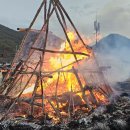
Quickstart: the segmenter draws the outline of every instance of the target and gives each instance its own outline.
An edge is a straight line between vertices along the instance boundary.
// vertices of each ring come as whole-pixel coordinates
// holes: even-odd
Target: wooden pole
[[[45,3],[46,0],[43,0],[41,4],[34,17],[30,25],[29,26],[28,30],[23,39],[19,49],[15,56],[14,61],[13,59],[12,65],[13,65],[15,61],[21,52],[20,50],[23,50],[20,48],[23,48],[24,44],[26,39],[29,34],[29,32],[36,20],[42,8]]]
[[[78,62],[75,62],[77,61],[73,62],[69,64],[58,69],[54,71],[49,73],[49,75],[50,75],[61,70],[62,69],[63,69],[71,65],[73,65]],[[82,60],[77,60],[80,61]]]
[[[58,5],[57,7],[61,15],[63,22],[64,27],[66,30],[67,32],[67,26],[65,18],[63,14],[63,10],[62,12],[61,7],[60,9]]]
[[[53,8],[50,13],[43,26],[39,33],[39,35],[37,35],[37,36],[32,44],[32,46],[35,44],[40,35],[40,34],[44,29],[46,25],[49,20],[49,19],[53,13],[54,12],[54,8]],[[28,60],[31,56],[33,54],[34,50],[33,50],[31,51],[30,52],[30,53],[28,57],[25,62],[25,64],[26,64]],[[13,60],[11,67],[12,66],[14,62]],[[17,55],[17,57],[18,57],[18,56]]]
[[[47,0],[45,0],[44,11],[44,23],[45,23],[47,15]]]
[[[60,59],[61,67],[63,67],[62,60],[60,56]],[[63,71],[63,75],[65,82],[66,80],[65,73]]]
[[[34,104],[36,92],[38,87],[39,87],[39,76],[37,76],[37,77],[34,88],[32,95],[31,102],[31,113],[29,114],[33,115],[34,109],[33,102]]]
[[[42,52],[42,57],[40,59],[40,63],[39,72],[39,76],[37,78],[35,86],[33,93],[31,104],[32,104],[31,107],[31,114],[33,114],[33,103],[35,99],[35,95],[37,90],[40,77],[40,72],[41,74],[43,64],[45,51]],[[47,42],[48,35],[49,25],[49,19],[48,22],[46,24],[46,28],[45,41],[43,45],[43,50],[45,50]],[[48,18],[50,13],[51,7],[51,2],[50,2],[47,14],[47,18]],[[44,19],[45,17],[44,21],[46,21],[46,10],[45,12]],[[46,5],[46,2],[45,3]],[[45,6],[45,8],[46,8],[46,7]]]
[[[59,8],[61,8],[66,16],[70,22],[72,26],[76,32],[78,36],[82,42],[85,47],[89,50],[93,50],[91,48],[85,44],[79,33],[74,24],[70,18],[68,14],[60,2],[61,1],[57,1],[56,3],[58,7],[59,5]],[[109,86],[105,88],[108,90],[108,93],[111,93],[112,91],[112,90],[108,84],[108,82],[106,86]],[[101,76],[106,83],[106,80],[104,78],[103,73],[102,76]],[[93,52],[94,51],[92,51],[92,52]],[[95,57],[95,56],[94,55],[94,57]],[[96,62],[97,62],[97,61],[96,60]]]
[[[58,86],[59,82],[60,72],[58,72],[58,76],[56,84],[55,95],[57,107],[58,111],[59,109],[59,104],[57,95],[58,91]]]
[[[80,52],[76,52],[64,51],[59,51],[47,50],[48,49],[45,50],[40,48],[36,48],[32,47],[31,49],[33,49],[44,52],[53,53],[65,54],[69,54],[70,56],[70,54],[75,55],[81,55],[89,57],[91,55],[84,53]]]
[[[44,87],[43,86],[42,77],[40,78],[41,84],[41,88],[42,100],[42,111],[44,114]]]
[[[54,7],[57,18],[62,28],[67,40],[72,51],[74,53],[74,50],[71,44],[71,42],[67,34],[63,24],[58,13],[56,6],[57,4],[56,5],[57,2],[53,1],[55,0],[52,0],[53,6]],[[74,54],[74,57],[78,64],[78,61],[76,55]]]

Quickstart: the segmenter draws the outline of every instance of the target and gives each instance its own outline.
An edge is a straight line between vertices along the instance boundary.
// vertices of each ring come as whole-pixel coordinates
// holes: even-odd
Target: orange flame
[[[44,81],[44,92],[49,96],[55,96],[57,94],[57,95],[61,95],[65,93],[66,92],[75,92],[82,100],[83,103],[84,101],[82,98],[81,89],[78,82],[76,77],[72,70],[73,65],[78,71],[78,66],[80,65],[84,63],[84,62],[87,57],[83,55],[80,55],[76,54],[76,59],[75,58],[73,54],[55,54],[49,58],[49,62],[44,66],[47,66],[45,70],[44,68],[44,71],[48,71],[52,70],[53,71],[57,70],[62,67],[74,62],[77,60],[82,60],[79,64],[79,65],[76,64],[76,65],[73,64],[66,67],[57,72],[52,74],[52,77],[54,78],[45,78]],[[72,45],[73,50],[76,52],[81,52],[87,54],[91,54],[88,51],[77,37],[75,33],[71,32],[68,32],[67,34],[69,38]],[[67,51],[72,52],[72,50],[68,41],[66,40],[65,42],[61,44],[60,52],[61,51]],[[93,91],[94,94],[98,102],[103,101],[101,102],[105,102],[107,101],[105,96],[99,92]],[[33,92],[34,88],[34,85],[30,86],[32,87],[26,89],[23,93],[23,95],[27,95]],[[81,74],[78,73],[78,75],[81,81],[83,86],[87,85],[86,84],[86,82]],[[66,105],[66,102],[62,102],[59,104],[59,108],[60,108]],[[56,103],[56,99],[54,102],[51,98],[51,103],[56,107],[58,107]],[[90,95],[89,91],[86,91],[86,95],[88,96]],[[37,91],[40,92],[41,88],[40,84],[39,87]],[[57,83],[57,80],[59,76],[59,82]],[[57,92],[56,91],[56,85],[57,84],[58,84],[57,88]],[[86,38],[85,41],[88,41]],[[44,104],[46,102],[45,100]],[[50,110],[49,108],[48,110]]]

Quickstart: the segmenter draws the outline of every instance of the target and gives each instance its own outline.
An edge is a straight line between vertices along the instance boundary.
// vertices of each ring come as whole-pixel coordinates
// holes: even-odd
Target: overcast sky
[[[61,0],[61,1],[77,27],[80,32],[87,36],[89,36],[93,34],[94,33],[93,24],[94,21],[96,16],[96,12],[97,12],[99,21],[100,21],[101,25],[101,32],[104,36],[105,35],[112,33],[117,33],[128,36],[130,39],[130,0]],[[18,27],[28,27],[40,4],[42,0],[0,0],[0,23],[13,29],[15,29]],[[40,16],[38,20],[39,20],[38,24],[35,26],[40,27],[40,23],[43,21],[42,16]],[[52,21],[52,27],[55,22]]]

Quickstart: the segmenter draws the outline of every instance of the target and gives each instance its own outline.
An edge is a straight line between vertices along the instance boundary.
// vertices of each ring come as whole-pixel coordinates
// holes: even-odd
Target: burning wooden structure
[[[11,98],[13,102],[10,106],[8,110],[5,114],[2,119],[5,119],[16,105],[22,109],[16,109],[16,113],[19,115],[30,115],[37,116],[42,113],[44,114],[46,113],[56,121],[60,119],[61,120],[68,120],[79,110],[86,112],[88,112],[100,105],[100,104],[108,102],[108,99],[112,91],[109,85],[104,78],[103,73],[99,68],[98,62],[97,62],[94,54],[91,48],[85,44],[74,24],[70,18],[68,14],[59,0],[43,0],[34,18],[29,27],[30,28],[25,29],[26,33],[23,39],[20,47],[12,63],[12,67],[6,76],[0,88],[0,94],[7,96]],[[66,38],[66,41],[62,45],[60,49],[57,50],[47,49],[49,28],[50,18],[54,12],[62,28]],[[44,23],[40,31],[33,30],[32,27],[36,20],[42,8],[44,9]],[[82,65],[87,64],[87,60],[92,63],[97,67],[93,70],[90,70],[84,67],[82,70]],[[74,31],[70,32],[67,26],[68,21],[69,22]]]

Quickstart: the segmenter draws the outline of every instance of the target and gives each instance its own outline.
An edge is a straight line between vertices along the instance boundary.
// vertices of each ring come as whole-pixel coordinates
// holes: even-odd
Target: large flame
[[[71,63],[75,62],[76,60],[73,54],[57,54],[55,55],[51,57],[50,56],[49,63],[48,61],[46,71],[48,71],[53,70],[53,71],[58,69]],[[66,73],[68,72],[62,72],[60,73],[59,86],[67,86],[66,91],[72,91],[72,90],[76,91],[76,88],[79,88],[78,85],[76,78],[74,74],[70,72]],[[83,45],[80,40],[76,37],[75,33],[71,32],[68,32],[67,34],[69,38],[72,45],[74,51],[77,52],[82,52],[88,54],[88,52]],[[45,80],[46,84],[53,86],[56,81],[58,77],[58,73],[54,73],[53,76],[53,78],[48,78],[50,79]],[[67,51],[72,52],[71,48],[67,40],[65,42],[61,44],[60,51]],[[24,90],[23,94],[31,93],[33,91],[34,87],[34,85],[32,85],[32,86],[28,88],[25,90]],[[76,55],[77,60],[82,60],[87,58],[86,56],[82,55]],[[71,70],[73,66],[73,64],[61,70],[64,71]]]
[[[73,98],[75,98],[75,100],[73,99],[76,103],[78,98],[80,103],[80,97],[82,103],[85,103],[83,99],[82,98],[82,94],[81,89],[77,80],[77,78],[73,72],[72,67],[76,68],[77,71],[82,63],[83,65],[85,61],[88,57],[84,55],[75,54],[76,58],[75,58],[73,54],[56,54],[48,58],[48,63],[45,64],[44,70],[45,72],[49,72],[57,70],[60,68],[63,68],[58,71],[54,73],[50,74],[52,75],[52,78],[44,78],[44,85],[43,83],[44,89],[44,94],[45,92],[47,96],[53,96],[51,97],[58,95],[63,95],[64,99],[59,99],[59,106],[57,106],[56,100],[50,99],[53,106],[61,108],[63,107],[69,102],[67,101],[65,102],[64,100],[68,100],[67,97],[65,94],[67,92],[71,92],[69,97],[68,98],[71,98],[73,94]],[[81,52],[86,54],[91,55],[91,52],[89,52],[77,37],[77,35],[76,34],[72,32],[68,32],[67,34],[70,40],[72,47],[71,49],[71,47],[68,41],[67,40],[63,43],[62,43],[60,48],[59,51],[67,51],[72,52],[72,48],[76,53],[77,52]],[[106,102],[107,100],[105,96],[101,93],[99,92],[93,91],[93,93],[98,103],[99,102]],[[33,83],[33,85],[25,90],[24,89],[23,96],[27,96],[31,94],[33,91],[35,86]],[[80,79],[82,83],[83,88],[87,83],[85,80],[84,75],[81,74],[77,72]],[[91,97],[90,94],[89,90],[86,90],[86,93],[87,97]],[[39,82],[39,86],[37,91],[40,93],[41,88],[41,84]],[[70,64],[76,61],[77,60],[82,60],[77,64]],[[61,67],[68,65],[69,63],[70,65],[64,68]],[[51,109],[47,107],[48,111],[51,111]],[[44,103],[47,102],[46,100]],[[87,41],[86,38],[85,41]],[[91,104],[91,99],[90,102]],[[59,78],[59,82],[58,80]]]

